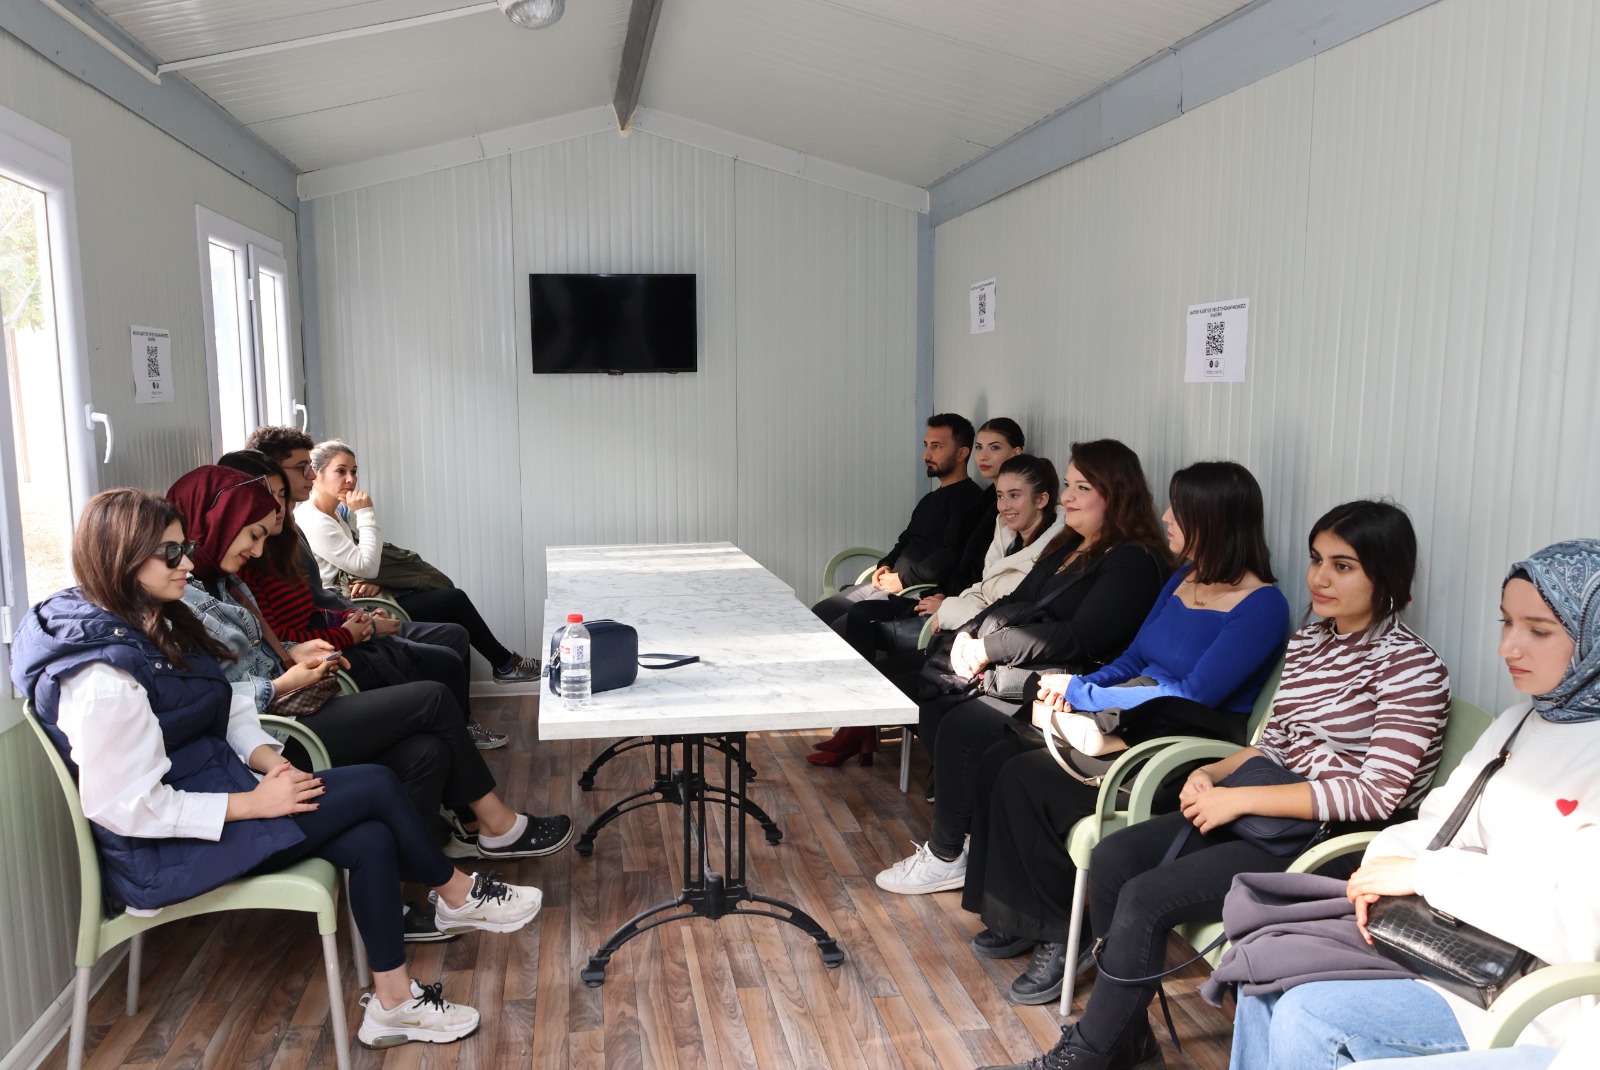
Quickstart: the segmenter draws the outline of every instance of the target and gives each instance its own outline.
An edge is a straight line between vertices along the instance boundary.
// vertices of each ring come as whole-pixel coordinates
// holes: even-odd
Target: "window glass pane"
[[[217,242],[209,242],[214,332],[217,355],[218,399],[224,451],[241,449],[252,425],[244,374],[248,366],[248,349],[240,307],[240,298],[243,282],[242,253]]]
[[[30,603],[74,583],[70,565],[71,501],[65,428],[45,194],[0,175],[0,303],[7,360],[7,384],[12,417],[24,545],[23,554]]]
[[[282,425],[290,423],[289,400],[291,390],[284,299],[285,279],[273,271],[262,269],[258,277],[259,311],[261,317],[262,359],[266,394],[265,401],[266,409],[265,422]]]

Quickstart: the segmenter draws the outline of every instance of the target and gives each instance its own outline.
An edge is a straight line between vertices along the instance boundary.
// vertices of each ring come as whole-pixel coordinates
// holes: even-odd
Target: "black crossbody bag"
[[[1367,927],[1375,948],[1386,957],[1480,1008],[1487,1009],[1504,990],[1521,977],[1547,964],[1530,952],[1430,906],[1421,895],[1382,897],[1369,907]],[[1430,851],[1441,849],[1454,838],[1491,777],[1503,767],[1530,711],[1508,738],[1497,755],[1484,768],[1426,849]]]

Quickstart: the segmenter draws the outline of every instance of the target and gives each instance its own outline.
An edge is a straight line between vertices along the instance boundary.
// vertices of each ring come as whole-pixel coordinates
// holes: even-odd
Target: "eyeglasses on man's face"
[[[159,544],[151,556],[161,558],[166,566],[173,569],[177,568],[184,558],[192,558],[198,544],[193,539],[182,542],[164,542]]]

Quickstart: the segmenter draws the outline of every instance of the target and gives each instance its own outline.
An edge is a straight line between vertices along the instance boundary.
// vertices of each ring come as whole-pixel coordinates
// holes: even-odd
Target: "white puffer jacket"
[[[986,554],[982,579],[959,594],[945,598],[935,615],[937,626],[942,631],[958,628],[1000,598],[1012,592],[1034,565],[1045,547],[1064,528],[1064,515],[1058,505],[1052,524],[1027,546],[1008,556],[1006,549],[1016,540],[1016,534],[1006,527],[1002,520],[996,520],[994,537]]]

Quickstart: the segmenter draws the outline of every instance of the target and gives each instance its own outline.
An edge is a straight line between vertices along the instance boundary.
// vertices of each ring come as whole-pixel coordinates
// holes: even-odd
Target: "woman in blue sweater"
[[[1247,468],[1232,462],[1202,462],[1176,472],[1169,487],[1171,506],[1164,516],[1171,550],[1189,562],[1171,577],[1128,650],[1092,675],[1042,675],[1033,719],[1066,730],[1070,740],[1090,755],[1113,754],[1130,744],[1165,735],[1202,735],[1244,744],[1250,710],[1286,642],[1290,610],[1272,575],[1264,532],[1262,492]],[[1035,951],[1027,969],[1012,986],[1012,999],[1027,1004],[1050,1003],[1060,995],[1075,870],[1063,838],[1078,820],[1093,812],[1099,790],[1059,769],[1049,753],[1012,734],[985,754],[962,907],[981,914],[988,927],[972,941],[976,954],[999,959]]]

